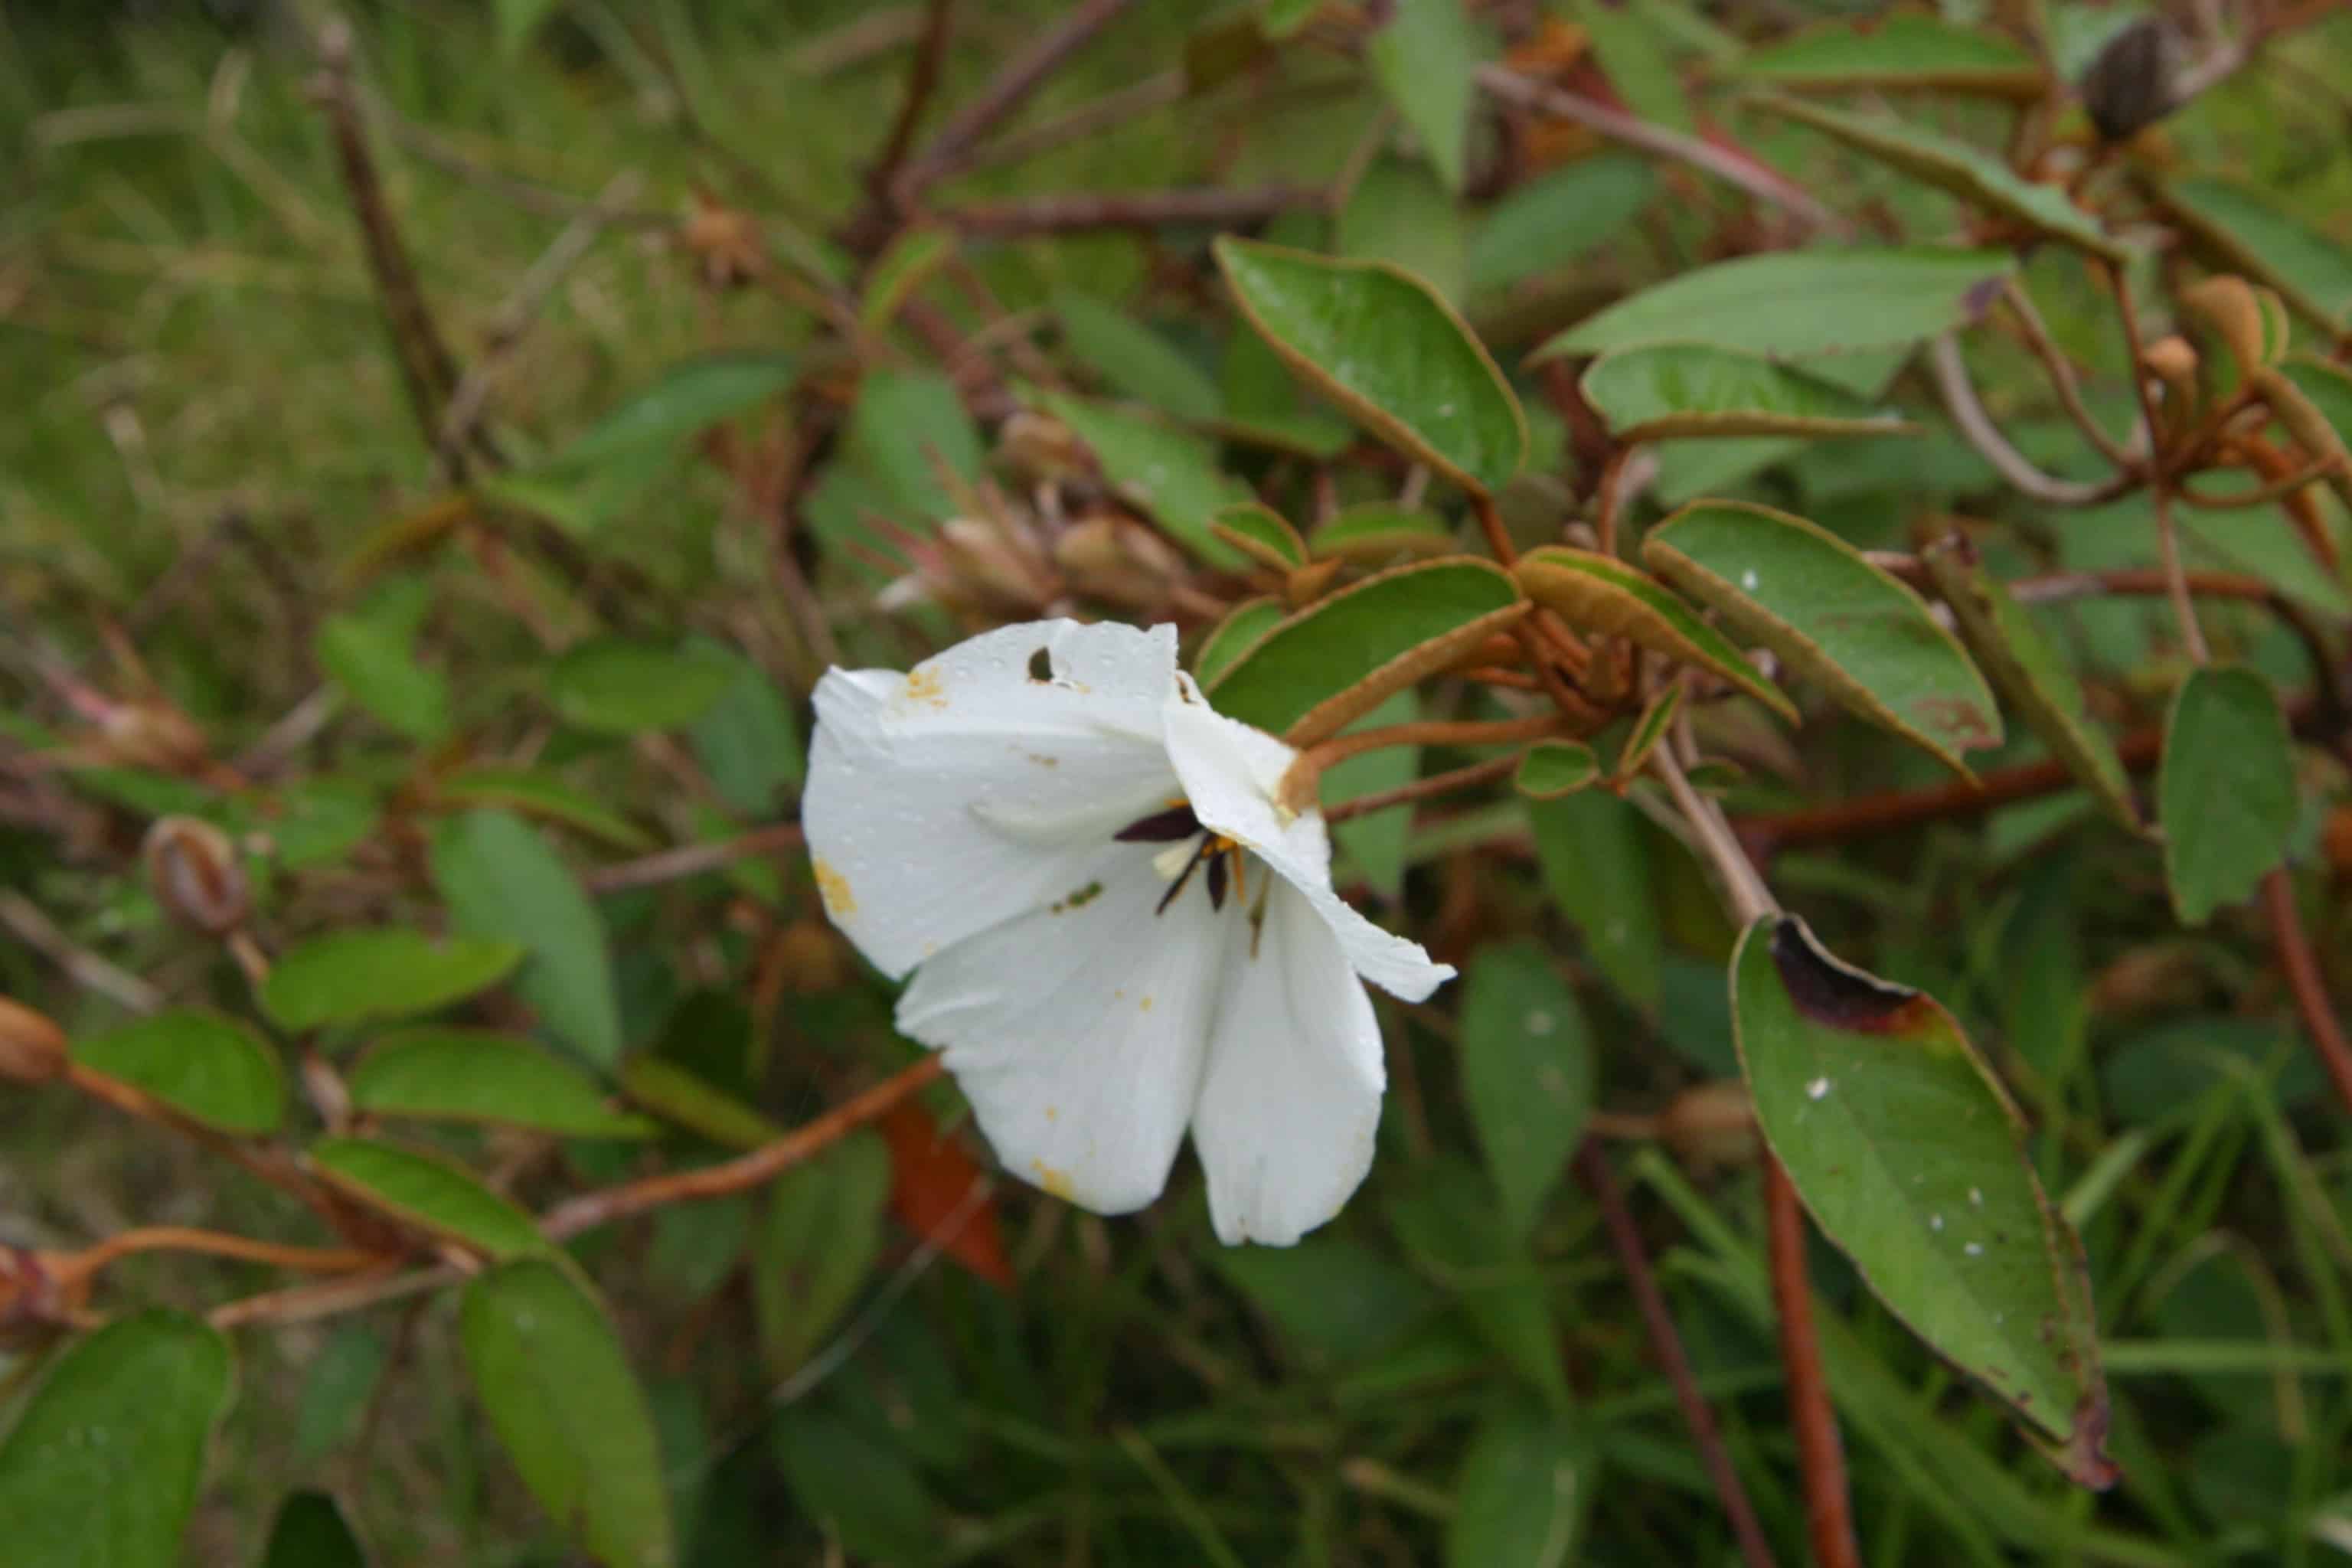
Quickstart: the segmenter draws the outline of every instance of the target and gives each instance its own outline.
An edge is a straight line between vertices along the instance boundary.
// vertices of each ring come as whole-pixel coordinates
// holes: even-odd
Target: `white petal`
[[[1130,1211],[1150,1202],[1160,1192],[1194,1106],[1226,928],[1244,924],[1230,903],[1221,921],[1197,882],[1158,915],[1153,911],[1169,886],[1150,867],[1152,846],[1119,845],[1097,857],[1100,890],[1077,908],[1035,911],[958,943],[922,965],[899,1004],[896,1023],[908,1036],[940,1048],[1004,1168],[1052,1193],[1105,1214]]]
[[[1293,815],[1276,805],[1276,789],[1297,753],[1281,741],[1209,710],[1186,679],[1167,707],[1166,739],[1170,759],[1198,818],[1206,827],[1244,845],[1301,893],[1330,927],[1357,973],[1407,1001],[1422,1001],[1456,972],[1449,965],[1434,963],[1419,944],[1387,931],[1362,917],[1330,888],[1328,837],[1319,809]]]
[[[1385,1079],[1380,1035],[1369,997],[1330,927],[1297,889],[1277,882],[1268,900],[1255,951],[1245,925],[1232,943],[1192,1134],[1206,1173],[1213,1220],[1220,1240],[1287,1246],[1334,1215],[1362,1181],[1370,1165]]]
[[[960,644],[903,675],[879,670],[828,672],[814,693],[818,719],[802,814],[816,878],[829,914],[876,965],[895,977],[958,940],[1063,897],[1084,884],[1102,847],[1118,827],[1163,805],[1174,792],[1162,739],[1162,705],[1174,682],[1174,629],[1084,625],[1064,620],[1006,627]],[[1042,654],[1052,679],[1034,679],[1032,664]]]

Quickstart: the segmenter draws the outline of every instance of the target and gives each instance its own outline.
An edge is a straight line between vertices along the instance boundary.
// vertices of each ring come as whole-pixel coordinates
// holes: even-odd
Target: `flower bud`
[[[1055,541],[1055,561],[1074,590],[1128,607],[1143,608],[1159,606],[1185,569],[1181,556],[1149,531],[1111,515],[1097,515],[1076,521]]]
[[[1659,1116],[1660,1133],[1682,1163],[1700,1168],[1751,1163],[1761,1144],[1754,1125],[1752,1106],[1747,1087],[1736,1079],[1699,1083],[1681,1092]]]
[[[157,819],[147,836],[142,850],[152,888],[160,904],[175,919],[194,930],[221,937],[243,925],[249,909],[248,883],[230,839],[217,828],[197,818],[177,816]]]
[[[156,700],[111,704],[102,721],[100,748],[107,761],[173,773],[194,774],[203,770],[209,752],[205,735],[193,721],[169,705]]]
[[[2122,29],[2102,48],[2081,79],[2080,90],[2087,110],[2104,142],[2122,142],[2180,106],[2179,87],[2184,46],[2172,26],[2159,18],[2145,18]]]
[[[68,1056],[68,1040],[62,1030],[45,1015],[0,997],[0,1077],[27,1083],[44,1082],[61,1074]]]
[[[998,454],[1013,469],[1034,482],[1077,478],[1093,472],[1093,454],[1066,425],[1049,416],[1024,410],[1009,415],[998,430]]]

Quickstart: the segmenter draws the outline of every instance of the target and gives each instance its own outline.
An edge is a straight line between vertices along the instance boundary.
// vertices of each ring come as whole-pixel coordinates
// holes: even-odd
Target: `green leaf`
[[[1350,424],[1321,406],[1308,407],[1284,359],[1257,333],[1244,327],[1229,332],[1220,370],[1220,387],[1224,407],[1213,428],[1227,440],[1329,462],[1357,439]]]
[[[1600,763],[1591,747],[1581,742],[1545,742],[1532,743],[1522,755],[1515,773],[1515,786],[1521,794],[1537,800],[1555,799],[1591,785],[1600,778]]]
[[[911,296],[954,257],[957,242],[955,231],[938,223],[918,223],[902,229],[873,263],[866,276],[858,307],[859,323],[869,332],[885,332]]]
[[[309,779],[285,787],[271,799],[269,812],[257,811],[252,819],[239,824],[240,833],[262,833],[269,839],[278,864],[288,869],[302,869],[340,860],[376,830],[380,814],[379,797],[367,784],[350,779],[328,777]]]
[[[1442,667],[1488,635],[1513,623],[1527,607],[1508,574],[1483,559],[1454,557],[1392,569],[1315,602],[1266,632],[1205,689],[1217,710],[1305,747],[1336,733],[1381,701]]]
[[[434,786],[439,801],[452,806],[488,806],[504,807],[572,827],[617,848],[646,851],[654,846],[651,837],[592,797],[548,773],[529,769],[475,768],[442,779]]]
[[[551,1519],[578,1536],[591,1556],[607,1568],[667,1568],[675,1559],[661,1458],[646,1403],[603,1309],[561,1264],[523,1259],[485,1272],[467,1288],[459,1313],[459,1338],[480,1403],[529,1489]]]
[[[1376,895],[1392,900],[1401,898],[1412,819],[1410,812],[1387,809],[1333,825],[1329,831],[1337,850]],[[1379,794],[1410,784],[1418,774],[1422,752],[1416,745],[1390,745],[1349,757],[1325,769],[1320,778],[1322,798],[1337,802]],[[1417,692],[1408,689],[1396,692],[1349,728],[1360,730],[1413,722],[1421,716]]]
[[[1622,233],[1655,194],[1656,180],[1648,162],[1629,153],[1602,153],[1546,174],[1514,189],[1486,212],[1472,237],[1469,264],[1471,286],[1482,289],[1504,289],[1539,274],[1563,269]]]
[[[834,471],[854,474],[870,487],[892,520],[907,526],[943,521],[961,510],[954,491],[941,472],[959,481],[973,481],[984,472],[985,454],[982,438],[951,380],[940,371],[868,371],[860,381],[841,456]],[[864,538],[863,519],[853,519],[848,537]]]
[[[262,1560],[262,1568],[366,1568],[367,1556],[332,1495],[323,1491],[302,1490],[290,1493],[278,1509]]]
[[[753,1293],[761,1349],[770,1373],[781,1379],[795,1371],[815,1352],[857,1293],[880,1254],[883,1214],[892,1181],[889,1152],[877,1134],[864,1130],[779,1176],[769,1191],[767,1212],[754,1248]]]
[[[2352,251],[2341,242],[2315,231],[2242,184],[2212,177],[2189,177],[2169,182],[2159,193],[2168,212],[2190,230],[2194,237],[2227,268],[2274,288],[2293,308],[2333,332],[2342,331],[2352,315]]]
[[[1592,961],[1615,986],[1643,1011],[1655,1011],[1661,999],[1663,949],[1646,842],[1641,837],[1639,809],[1605,791],[1587,790],[1528,804],[1527,811],[1545,885],[1562,914],[1579,929]]]
[[[311,1166],[340,1190],[418,1229],[467,1245],[495,1259],[540,1250],[547,1246],[527,1212],[484,1186],[467,1171],[441,1155],[375,1140],[331,1137],[313,1145],[307,1153]]]
[[[1730,502],[1701,502],[1681,510],[1653,530],[1642,545],[1644,562],[1676,588],[1707,605],[1803,673],[1821,682],[1856,714],[1922,746],[1967,776],[1960,752],[2000,743],[2000,713],[1985,682],[1951,635],[1937,625],[1916,594],[1817,524],[1769,509]]]
[[[1473,490],[1492,491],[1516,473],[1525,458],[1528,437],[1525,416],[1500,371],[1464,322],[1426,283],[1383,263],[1337,260],[1226,237],[1214,243],[1218,262],[1245,317],[1301,379],[1339,405],[1378,437]]]
[[[1744,932],[1731,962],[1735,1033],[1759,1128],[1826,1237],[1846,1253],[1881,1301],[1920,1337],[2064,1449],[2059,1462],[2085,1482],[2111,1472],[2100,1450],[2108,1418],[2082,1249],[2040,1187],[2022,1147],[2022,1120],[1949,1014],[1927,994],[1877,980],[1831,957],[1795,917],[1764,916]]]
[[[1587,30],[1594,54],[1612,88],[1638,119],[1687,133],[1696,129],[1675,60],[1638,0],[1575,0],[1574,19]]]
[[[387,1036],[375,1042],[345,1076],[353,1109],[373,1115],[519,1126],[585,1138],[635,1139],[652,1135],[659,1128],[648,1120],[613,1110],[604,1090],[589,1077],[520,1038],[482,1031],[453,1029],[420,1029]]]
[[[2183,924],[2201,925],[2217,908],[2248,898],[2267,871],[2281,863],[2296,820],[2298,803],[2290,734],[2275,694],[2266,678],[2249,668],[2206,667],[2192,671],[2176,692],[2167,721],[2158,789],[2158,823],[2164,834],[2166,874],[2176,911]]]
[[[731,685],[738,672],[731,662],[707,653],[667,648],[610,637],[599,637],[572,646],[556,658],[548,674],[551,700],[560,716],[578,728],[602,733],[624,734],[683,727],[705,713]]]
[[[182,1561],[182,1537],[195,1504],[210,1438],[233,1400],[233,1363],[227,1341],[198,1321],[176,1312],[152,1310],[120,1319],[63,1349],[0,1447],[0,1532],[9,1568],[171,1568]]]
[[[1394,1344],[1438,1304],[1434,1292],[1420,1279],[1370,1245],[1324,1231],[1308,1237],[1292,1247],[1218,1247],[1209,1256],[1215,1268],[1252,1300],[1307,1358],[1339,1365],[1360,1362]]]
[[[1214,686],[1226,671],[1285,618],[1285,606],[1279,599],[1268,595],[1244,600],[1234,607],[1202,642],[1192,663],[1196,681],[1205,689]]]
[[[1529,357],[1532,363],[1563,355],[1592,355],[1649,344],[1693,342],[1786,358],[1800,358],[1914,343],[1960,326],[1980,311],[1993,286],[2014,272],[2015,261],[2003,252],[1917,247],[1771,253],[1743,258],[1685,272],[1630,297],[1550,338]]]
[[[1453,530],[1433,512],[1374,501],[1343,509],[1314,530],[1306,541],[1310,555],[1317,559],[1337,558],[1369,568],[1386,567],[1404,557],[1419,559],[1452,553],[1457,549]]]
[[[1290,523],[1273,510],[1256,501],[1248,501],[1223,508],[1215,516],[1211,528],[1223,541],[1268,569],[1286,572],[1306,564],[1307,558],[1305,544]]]
[[[603,465],[616,459],[674,447],[688,437],[787,388],[796,375],[794,362],[784,355],[744,353],[694,359],[671,366],[654,384],[622,402],[561,451],[547,467],[572,468]]]
[[[1790,366],[1745,352],[1696,344],[1654,344],[1608,354],[1593,363],[1580,383],[1584,395],[1622,444],[1694,437],[1769,436],[1825,437],[1916,433],[1917,426],[1870,401]]]
[[[1421,1168],[1414,1182],[1390,1200],[1389,1215],[1397,1235],[1422,1271],[1453,1294],[1481,1336],[1555,1409],[1570,1403],[1549,1296],[1541,1274],[1496,1212],[1492,1191],[1467,1163],[1450,1159]]]
[[[1445,1531],[1446,1568],[1559,1568],[1577,1561],[1596,1468],[1591,1446],[1568,1416],[1512,1403],[1487,1418],[1472,1439],[1456,1482],[1454,1510]]]
[[[1514,574],[1529,598],[1557,612],[1571,626],[1626,637],[1639,646],[1708,671],[1727,680],[1793,723],[1800,717],[1793,702],[1753,667],[1738,648],[1662,584],[1612,557],[1562,546],[1544,546],[1523,555]]]
[[[1641,711],[1614,766],[1613,776],[1621,785],[1638,777],[1664,737],[1681,706],[1684,688],[1678,681],[1662,686]]]
[[[308,1364],[296,1413],[292,1449],[297,1461],[306,1468],[352,1439],[357,1434],[389,1359],[383,1339],[362,1322],[348,1321],[331,1332]]]
[[[480,938],[512,939],[530,958],[514,983],[517,993],[556,1037],[595,1066],[609,1068],[622,1053],[622,1029],[602,919],[572,872],[534,830],[516,817],[495,811],[475,811],[442,823],[434,835],[429,858],[432,875],[457,929]]]
[[[936,1504],[903,1452],[827,1408],[803,1402],[780,1411],[772,1425],[772,1450],[795,1500],[810,1519],[858,1561],[898,1564],[929,1563],[938,1551],[941,1530]]]
[[[281,956],[260,988],[261,1010],[280,1028],[296,1032],[325,1026],[410,1016],[439,1009],[494,985],[517,966],[525,950],[511,942],[455,936],[436,941],[413,929],[347,930],[314,939]]]
[[[282,1067],[274,1049],[244,1026],[213,1013],[177,1007],[94,1037],[74,1040],[70,1058],[77,1064],[134,1087],[202,1125],[234,1134],[258,1136],[276,1131],[283,1119],[285,1089]]]
[[[361,707],[383,725],[410,739],[432,743],[446,737],[451,729],[449,678],[440,669],[418,662],[412,646],[413,637],[359,615],[339,614],[324,618],[312,649],[321,669]]]
[[[711,706],[691,723],[689,737],[696,755],[721,799],[734,811],[756,820],[782,810],[803,780],[806,761],[793,707],[766,671],[750,659],[730,654],[725,657],[736,673]]]
[[[1076,433],[1095,456],[1111,489],[1152,517],[1168,534],[1212,566],[1229,570],[1242,567],[1244,559],[1213,533],[1212,521],[1223,509],[1253,499],[1248,486],[1221,469],[1213,443],[1184,430],[1058,394],[1044,394],[1040,402]]]
[[[1812,102],[1774,95],[1760,95],[1755,105],[1811,127],[1860,153],[1968,202],[2116,264],[2126,260],[2131,253],[2107,232],[2095,216],[2074,205],[2062,187],[2025,180],[1996,157],[1966,143],[1888,116],[1859,116]]]
[[[1366,47],[1366,58],[1374,77],[1449,189],[1459,193],[1466,177],[1470,112],[1476,93],[1473,75],[1485,51],[1485,41],[1458,0],[1395,0],[1387,21],[1374,31]]]
[[[1386,262],[1427,282],[1442,299],[1459,307],[1468,280],[1469,229],[1457,195],[1419,164],[1386,158],[1375,161],[1357,183],[1334,223],[1334,254],[1354,260]]]
[[[1955,534],[1922,553],[1969,647],[1993,681],[2079,783],[2088,787],[2118,823],[2136,833],[2141,826],[2129,780],[2112,742],[2088,716],[2080,682],[2032,619],[1987,570],[1964,535]]]
[[[1194,423],[1212,421],[1223,411],[1223,398],[1215,382],[1189,356],[1153,331],[1091,296],[1067,291],[1056,297],[1054,306],[1067,352],[1095,373],[1111,391],[1181,419]]]
[[[1483,947],[1469,966],[1459,1023],[1464,1097],[1501,1200],[1502,1225],[1515,1237],[1530,1232],[1551,1187],[1581,1138],[1595,1090],[1595,1058],[1581,1006],[1537,943],[1519,939]]]
[[[749,1105],[686,1068],[657,1056],[635,1054],[622,1064],[620,1078],[628,1098],[675,1124],[722,1146],[749,1151],[785,1136],[785,1130]]]
[[[1819,25],[1745,54],[1729,68],[1729,74],[1740,80],[1767,83],[1799,90],[1937,91],[2023,99],[2041,97],[2047,85],[2042,68],[2025,49],[1989,32],[1961,27],[1924,15],[1898,11],[1865,26],[1842,22]]]

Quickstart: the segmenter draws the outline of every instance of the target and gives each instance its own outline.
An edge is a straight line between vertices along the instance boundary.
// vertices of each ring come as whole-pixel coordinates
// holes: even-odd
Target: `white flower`
[[[1419,1001],[1455,972],[1359,915],[1332,890],[1322,815],[1281,809],[1275,790],[1297,753],[1276,739],[1214,712],[1177,665],[1174,630],[1054,621],[1003,628],[959,644],[910,672],[831,670],[814,693],[818,720],[803,811],[815,876],[828,912],[873,963],[895,978],[917,971],[896,1014],[901,1031],[942,1051],[1005,1168],[1059,1195],[1105,1214],[1136,1210],[1157,1196],[1188,1126],[1202,1160],[1218,1237],[1285,1245],[1334,1215],[1369,1171],[1385,1078],[1379,1031],[1360,977]]]

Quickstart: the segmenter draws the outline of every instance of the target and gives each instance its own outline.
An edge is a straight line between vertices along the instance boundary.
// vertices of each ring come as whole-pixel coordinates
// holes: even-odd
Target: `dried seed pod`
[[[230,839],[212,825],[186,816],[158,818],[147,836],[142,851],[154,893],[164,909],[185,926],[213,936],[223,936],[243,925],[249,910],[249,885]]]
[[[2080,90],[2087,110],[2104,142],[2121,143],[2180,106],[2179,79],[2184,50],[2179,32],[2161,18],[2145,18],[2119,30],[2101,50],[2081,79]]]
[[[0,1077],[26,1083],[44,1082],[63,1073],[68,1055],[68,1040],[63,1031],[45,1015],[0,997]]]

